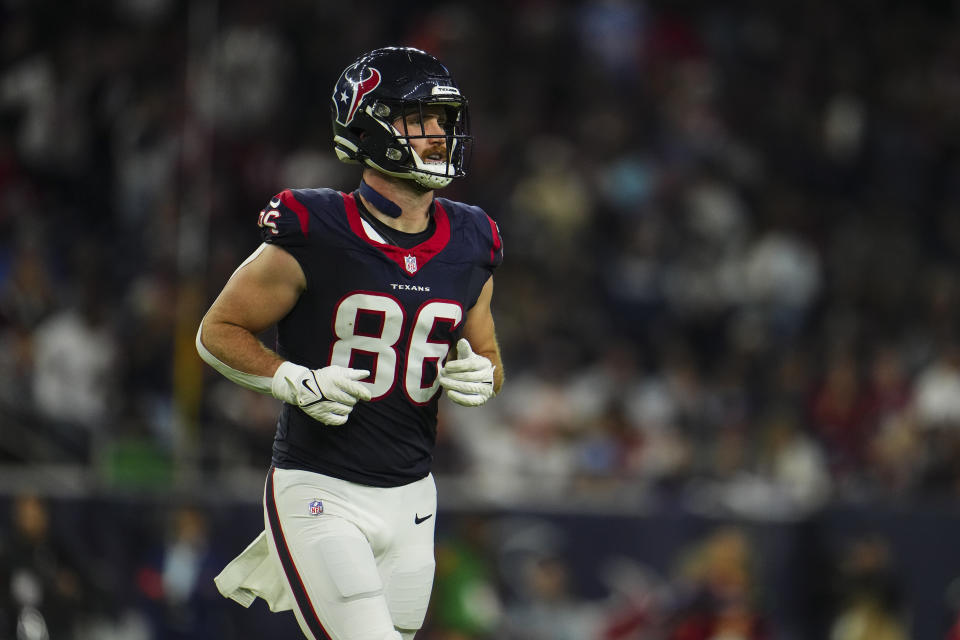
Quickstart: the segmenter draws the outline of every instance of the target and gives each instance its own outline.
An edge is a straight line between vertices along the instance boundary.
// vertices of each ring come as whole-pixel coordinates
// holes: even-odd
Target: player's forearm
[[[283,360],[280,356],[266,347],[258,338],[245,328],[207,316],[200,327],[199,340],[209,353],[222,363],[233,369],[253,376],[272,377]],[[219,370],[214,363],[209,363]]]

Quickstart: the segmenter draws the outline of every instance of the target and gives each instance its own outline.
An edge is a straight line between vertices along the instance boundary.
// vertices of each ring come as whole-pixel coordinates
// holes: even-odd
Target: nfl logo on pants
[[[323,513],[323,505],[322,501],[316,499],[309,504],[309,514],[315,516]]]

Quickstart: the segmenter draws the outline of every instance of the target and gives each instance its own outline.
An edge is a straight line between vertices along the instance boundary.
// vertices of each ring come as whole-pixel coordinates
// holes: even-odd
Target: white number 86
[[[396,347],[406,329],[405,312],[400,303],[391,296],[370,292],[358,292],[345,297],[338,305],[335,316],[334,329],[337,338],[332,348],[330,364],[350,367],[354,350],[371,355],[374,363],[370,366],[372,380],[362,382],[370,387],[372,399],[376,400],[390,392],[396,382],[398,358]],[[423,385],[428,363],[436,368],[447,353],[449,346],[446,341],[431,340],[430,337],[438,323],[449,323],[451,332],[461,323],[463,312],[461,305],[454,301],[444,300],[431,300],[421,305],[413,319],[404,366],[403,385],[408,398],[416,404],[426,404],[438,392],[439,380],[434,378],[430,385]],[[378,333],[358,333],[358,319],[362,313],[376,316],[376,321],[370,324],[379,325]]]

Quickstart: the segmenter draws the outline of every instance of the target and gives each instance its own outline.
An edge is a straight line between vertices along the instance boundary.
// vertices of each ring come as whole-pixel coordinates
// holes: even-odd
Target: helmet
[[[465,164],[472,141],[468,126],[467,103],[446,67],[430,54],[412,47],[389,47],[377,49],[363,55],[344,70],[335,86],[331,100],[331,114],[335,150],[340,161],[365,165],[392,176],[413,180],[424,188],[433,189],[447,186],[453,178],[465,176]],[[406,115],[420,112],[422,124],[424,108],[438,105],[446,111],[443,125],[446,132],[447,160],[443,163],[427,163],[410,147],[410,140],[431,137],[420,127],[407,127]],[[400,130],[392,123],[401,118]]]

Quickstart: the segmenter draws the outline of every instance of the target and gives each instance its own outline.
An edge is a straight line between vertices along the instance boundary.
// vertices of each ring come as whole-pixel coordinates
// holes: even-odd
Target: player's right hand
[[[447,396],[453,401],[463,406],[474,407],[482,405],[494,395],[494,367],[489,359],[473,352],[469,341],[462,337],[457,344],[457,359],[449,361],[441,367],[438,373],[438,378],[441,386],[446,390]]]
[[[372,398],[368,386],[357,382],[371,375],[369,371],[333,365],[314,370],[286,361],[279,366],[273,377],[271,386],[274,397],[299,408],[312,418],[322,423],[335,426],[344,424],[357,401],[362,400],[367,401]]]

